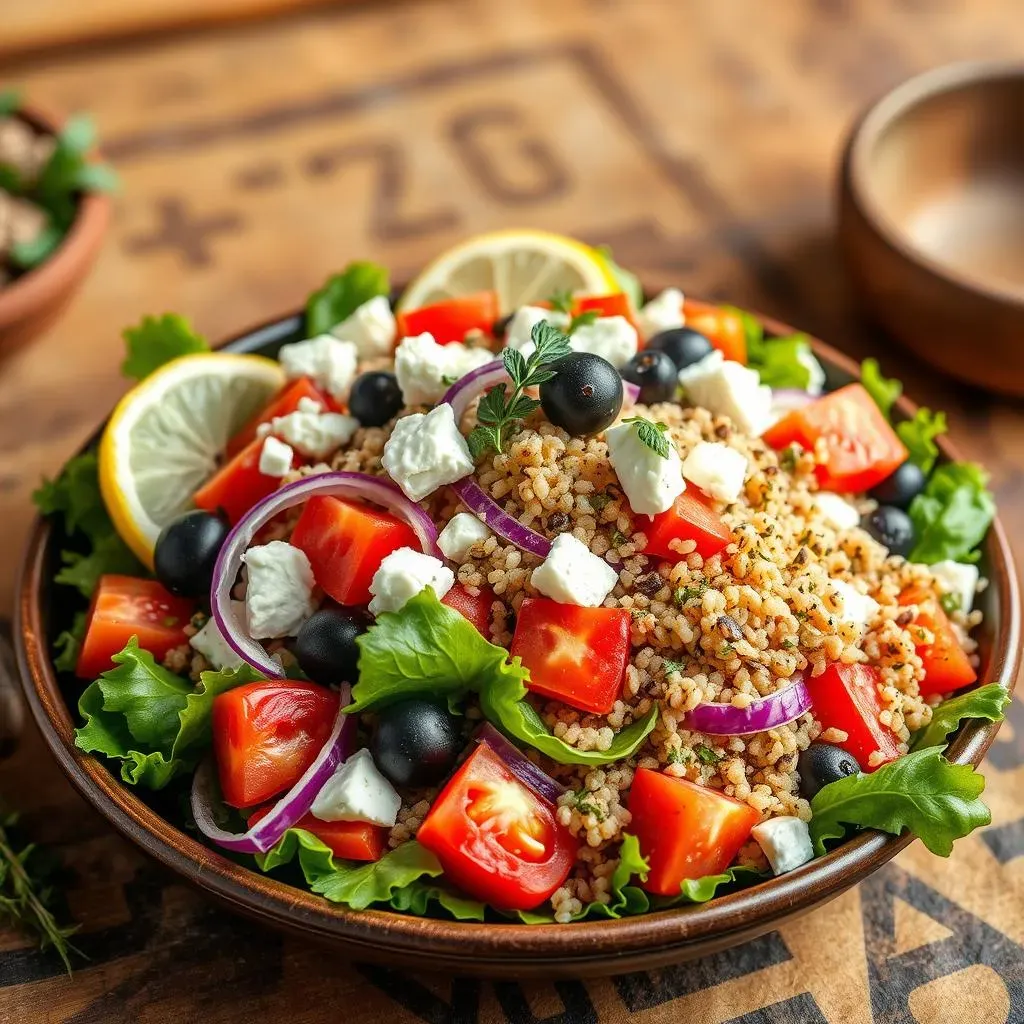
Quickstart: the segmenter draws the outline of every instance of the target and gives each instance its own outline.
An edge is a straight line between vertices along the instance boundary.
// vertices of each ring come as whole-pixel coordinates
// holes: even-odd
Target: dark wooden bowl
[[[952,376],[1004,393],[1024,394],[1024,63],[977,62],[940,67],[903,83],[865,113],[852,130],[840,168],[839,240],[853,280],[871,317],[921,357]]]
[[[827,902],[878,869],[913,840],[869,830],[800,869],[746,890],[699,905],[620,920],[544,926],[462,923],[419,918],[386,911],[353,912],[243,866],[210,849],[168,821],[159,811],[175,812],[165,799],[126,788],[101,761],[74,747],[74,705],[83,684],[55,673],[50,654],[53,638],[71,616],[66,597],[52,584],[60,540],[50,524],[38,519],[30,536],[18,586],[16,639],[22,682],[29,706],[48,745],[77,790],[120,831],[150,855],[233,910],[280,929],[330,944],[352,958],[424,970],[432,969],[491,977],[584,976],[643,970],[712,953],[769,932],[786,919]],[[1007,539],[997,519],[986,539],[982,570],[992,583],[979,599],[986,619],[979,631],[982,681],[1014,686],[1019,657],[1019,595]],[[280,344],[301,338],[302,318],[294,316],[260,327],[229,342],[228,349],[275,354]],[[971,720],[960,729],[948,755],[957,762],[979,764],[999,726]],[[834,387],[849,380],[858,372],[851,360],[816,340],[814,347]],[[793,329],[765,318],[770,332],[785,335]],[[915,406],[901,398],[898,408],[901,415],[911,415]],[[949,445],[941,441],[945,457],[955,457]]]

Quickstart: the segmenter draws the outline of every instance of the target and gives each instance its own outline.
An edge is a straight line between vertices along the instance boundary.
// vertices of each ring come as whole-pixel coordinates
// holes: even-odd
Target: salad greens
[[[362,304],[380,295],[388,295],[390,287],[387,268],[368,261],[351,262],[342,272],[330,277],[321,288],[311,294],[306,305],[306,335],[312,337],[329,333],[333,328],[346,319]]]
[[[1011,702],[1011,694],[998,683],[991,683],[948,699],[934,709],[931,723],[916,734],[912,741],[912,750],[942,745],[965,719],[986,719],[993,722],[1003,721],[1006,706]]]
[[[735,307],[725,306],[729,311],[739,316],[743,323],[747,349],[747,358],[749,367],[758,371],[761,383],[774,388],[806,390],[809,386],[812,378],[813,353],[807,334],[799,332],[779,338],[766,338],[763,326],[753,314]]]
[[[909,558],[913,561],[933,564],[943,560],[972,561],[978,558],[976,550],[983,540],[995,514],[995,500],[988,487],[988,474],[975,463],[957,462],[942,465],[936,468],[929,479],[923,492],[914,499],[909,508],[909,514],[915,528],[917,541]]]
[[[128,353],[120,369],[125,377],[141,381],[171,360],[187,355],[209,352],[210,346],[207,340],[195,332],[187,320],[176,314],[165,314],[159,317],[145,316],[138,326],[127,328],[122,332]]]
[[[883,377],[877,358],[868,358],[861,363],[861,384],[869,394],[887,418],[891,417],[892,408],[903,392],[903,384],[898,380]]]

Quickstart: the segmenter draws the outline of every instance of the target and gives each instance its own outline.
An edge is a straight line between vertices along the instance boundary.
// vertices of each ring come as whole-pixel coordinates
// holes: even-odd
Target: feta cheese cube
[[[669,439],[669,455],[665,459],[641,441],[639,434],[641,424],[637,421],[614,426],[606,431],[606,441],[609,453],[609,461],[615,471],[624,492],[634,513],[653,516],[670,508],[677,497],[685,488],[679,454],[674,444]]]
[[[703,359],[679,372],[679,380],[691,402],[706,409],[715,415],[727,416],[739,430],[752,436],[759,436],[772,421],[772,389],[761,383],[757,372],[736,362],[725,360],[717,349]]]
[[[535,348],[532,338],[532,330],[537,323],[545,320],[563,331],[569,325],[569,317],[564,313],[533,306],[522,306],[514,313],[507,326],[505,336],[505,347],[517,348],[526,359],[532,354]]]
[[[359,421],[350,416],[332,412],[321,413],[298,410],[282,417],[275,417],[271,423],[271,432],[285,441],[293,448],[309,458],[322,460],[342,446],[348,443],[359,428]]]
[[[351,315],[331,329],[331,334],[341,340],[349,342],[355,345],[359,359],[366,360],[390,355],[396,334],[396,321],[387,296],[380,295],[369,300],[358,307]]]
[[[761,848],[768,860],[775,876],[791,871],[813,859],[814,853],[807,823],[795,816],[777,816],[755,825],[751,834]]]
[[[324,411],[323,405],[318,401],[307,396],[301,396],[297,405],[297,411],[312,414],[318,414]]]
[[[664,331],[685,326],[685,316],[683,312],[684,294],[677,288],[667,288],[644,305],[637,314],[637,323],[643,338],[647,340]]]
[[[287,444],[269,435],[263,440],[258,467],[261,474],[273,477],[282,477],[290,471],[294,458],[294,450]]]
[[[314,576],[308,559],[304,552],[284,541],[273,541],[267,544],[250,548],[241,558],[247,567],[246,613],[249,633],[255,639],[268,639],[294,636],[316,607],[313,597]]]
[[[586,607],[596,607],[601,605],[618,581],[618,573],[601,558],[590,551],[588,547],[570,533],[564,533],[556,537],[546,558],[532,573],[533,586],[542,594],[558,602]]]
[[[470,550],[474,544],[485,541],[491,534],[491,530],[472,513],[461,512],[452,517],[439,534],[437,544],[445,557],[455,562],[461,563],[467,558]]]
[[[215,619],[211,616],[206,623],[189,641],[190,646],[205,658],[212,668],[218,670],[227,668],[238,669],[245,663],[232,649],[218,627]],[[230,600],[230,610],[239,622],[245,622],[245,602]]]
[[[812,495],[812,503],[828,526],[837,531],[852,529],[860,524],[860,515],[856,508],[838,494],[826,491],[821,491]]]
[[[570,344],[574,351],[595,354],[605,359],[617,368],[624,366],[638,351],[638,337],[636,329],[622,316],[600,317],[592,323],[580,326],[570,337]]]
[[[429,586],[439,599],[443,598],[454,585],[454,572],[435,557],[406,547],[395,550],[383,559],[371,582],[369,589],[372,597],[368,607],[371,614],[378,615],[384,612],[397,612],[413,597]]]
[[[879,604],[870,596],[863,594],[850,583],[839,579],[830,579],[834,591],[840,599],[840,608],[838,614],[840,621],[853,625],[863,630],[876,617],[880,610]]]
[[[421,501],[441,486],[455,482],[472,473],[475,467],[467,442],[458,429],[451,406],[443,403],[426,414],[417,413],[405,416],[398,420],[390,437],[385,444],[381,461],[384,468],[409,498],[414,501]]]
[[[384,777],[376,766],[369,750],[364,747],[346,759],[326,781],[314,799],[311,808],[313,816],[323,821],[359,821],[386,827],[395,826],[402,799],[390,782]]]
[[[824,369],[808,347],[804,347],[797,353],[797,362],[806,368],[810,374],[805,390],[815,396],[820,396],[823,392],[826,379]]]
[[[945,593],[952,595],[957,600],[957,610],[967,613],[972,610],[979,580],[979,571],[977,565],[961,563],[950,560],[946,560],[930,565],[929,570],[940,583]]]
[[[727,503],[734,503],[741,494],[747,473],[747,459],[738,451],[723,443],[700,441],[688,454],[682,465],[683,476],[705,493],[717,500]]]
[[[350,341],[343,341],[329,334],[283,346],[277,356],[288,380],[308,376],[321,388],[337,399],[344,399],[357,370],[358,354],[356,345]]]
[[[449,388],[451,382],[460,378],[474,369],[494,360],[494,355],[489,350],[469,348],[458,341],[440,346],[429,333],[403,338],[395,353],[395,373],[406,405],[429,405],[438,402]]]

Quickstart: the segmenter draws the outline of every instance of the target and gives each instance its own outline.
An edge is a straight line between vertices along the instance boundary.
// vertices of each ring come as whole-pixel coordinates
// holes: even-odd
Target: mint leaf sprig
[[[549,297],[548,301],[554,311],[562,313],[570,319],[565,331],[566,335],[571,336],[578,328],[592,324],[599,318],[599,312],[595,310],[586,310],[573,315],[574,296],[571,290],[565,290],[556,292]]]
[[[624,419],[624,423],[631,424],[635,423],[639,440],[650,449],[663,458],[668,459],[670,455],[670,444],[666,435],[667,425],[660,422],[655,423],[643,417],[637,416]]]
[[[500,454],[508,433],[541,404],[525,394],[526,389],[546,383],[556,375],[551,365],[572,352],[567,336],[545,320],[532,327],[531,338],[536,348],[527,359],[518,349],[508,348],[503,352],[503,362],[513,386],[510,394],[506,384],[502,383],[489,390],[479,404],[477,416],[479,425],[469,434],[468,443],[474,459],[491,449]]]

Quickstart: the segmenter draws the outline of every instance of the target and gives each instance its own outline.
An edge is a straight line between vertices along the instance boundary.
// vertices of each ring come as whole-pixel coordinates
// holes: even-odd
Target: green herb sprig
[[[643,417],[637,416],[627,418],[622,421],[627,424],[635,424],[639,440],[647,447],[663,458],[668,459],[670,454],[670,444],[666,435],[667,425],[660,422],[655,423]]]
[[[569,317],[569,323],[565,330],[566,334],[571,336],[578,328],[592,324],[599,318],[598,310],[587,310],[576,314],[572,312],[574,301],[572,290],[566,290],[555,292],[548,300],[553,310]]]

